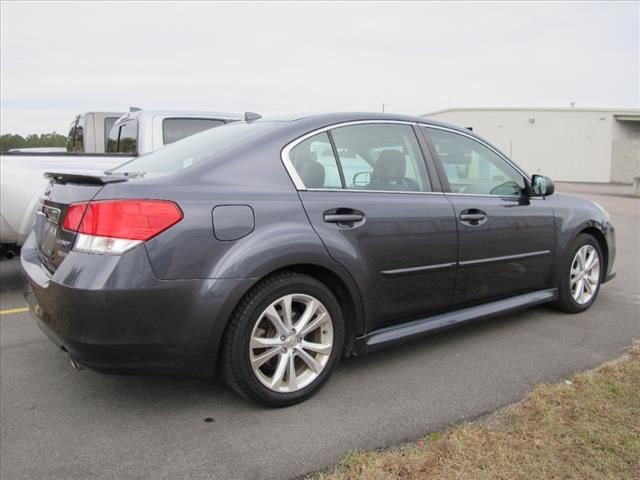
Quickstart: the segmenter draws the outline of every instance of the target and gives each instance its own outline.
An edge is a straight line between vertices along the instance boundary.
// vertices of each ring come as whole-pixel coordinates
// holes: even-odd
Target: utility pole
[[[384,114],[385,110],[385,106],[388,106],[389,104],[384,103],[380,104],[382,105],[382,111]]]

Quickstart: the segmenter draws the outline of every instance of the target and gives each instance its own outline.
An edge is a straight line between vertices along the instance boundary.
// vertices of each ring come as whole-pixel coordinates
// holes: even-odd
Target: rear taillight
[[[102,200],[69,205],[63,224],[64,229],[78,233],[74,247],[75,251],[94,253],[105,253],[120,254],[156,236],[180,221],[183,217],[182,211],[174,202],[163,200]]]
[[[63,226],[64,230],[72,231],[76,232],[78,229],[86,208],[88,202],[82,202],[80,203],[71,204],[68,208],[64,219]]]

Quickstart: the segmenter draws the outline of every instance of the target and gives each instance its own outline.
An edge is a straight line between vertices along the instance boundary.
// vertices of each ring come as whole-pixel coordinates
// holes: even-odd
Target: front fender
[[[555,264],[559,266],[567,251],[580,233],[587,231],[593,233],[600,242],[605,256],[606,264],[605,274],[603,276],[604,281],[611,279],[613,275],[613,267],[616,253],[615,242],[615,229],[607,213],[595,203],[585,199],[562,194],[556,194],[548,198],[553,208],[556,221],[556,234],[557,244]],[[558,272],[554,270],[554,285],[558,280]]]

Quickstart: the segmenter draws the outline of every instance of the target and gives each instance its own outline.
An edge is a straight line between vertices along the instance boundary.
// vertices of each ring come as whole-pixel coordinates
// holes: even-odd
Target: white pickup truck
[[[33,228],[36,207],[48,182],[43,174],[49,171],[72,171],[78,173],[93,173],[105,171],[118,165],[136,155],[142,155],[204,130],[227,123],[241,120],[245,117],[240,114],[210,112],[146,111],[132,108],[130,112],[119,117],[103,112],[90,112],[79,116],[72,122],[68,139],[67,152],[5,152],[0,155],[0,245],[4,258],[11,258],[22,244]]]

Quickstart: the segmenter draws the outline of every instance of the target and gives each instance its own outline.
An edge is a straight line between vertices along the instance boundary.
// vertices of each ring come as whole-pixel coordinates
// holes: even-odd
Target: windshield
[[[256,137],[275,126],[275,124],[266,122],[252,123],[238,122],[225,125],[201,132],[166,146],[158,150],[131,160],[110,170],[110,172],[166,173],[173,173],[189,167],[202,160],[208,158],[212,155],[249,139]]]

